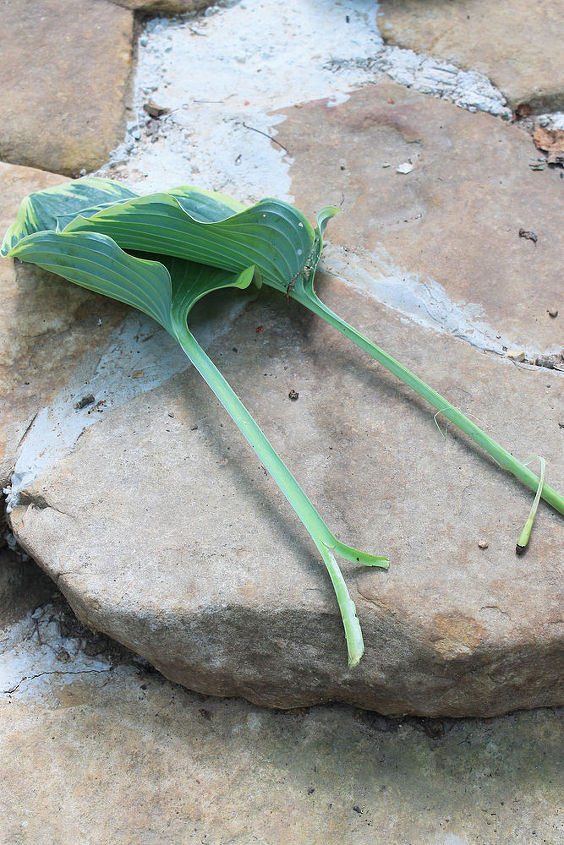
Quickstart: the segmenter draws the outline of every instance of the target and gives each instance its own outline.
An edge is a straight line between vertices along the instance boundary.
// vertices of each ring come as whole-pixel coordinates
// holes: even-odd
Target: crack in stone
[[[16,685],[9,689],[0,691],[1,694],[6,695],[10,695],[17,691],[21,684],[27,681],[31,681],[45,676],[56,675],[78,675],[95,673],[96,674],[102,674],[112,672],[115,666],[111,666],[106,669],[95,669],[73,670],[53,670],[41,672],[34,675],[26,676],[20,679]]]
[[[507,618],[511,619],[511,616],[509,612],[501,610],[498,605],[488,605],[480,607],[480,612],[485,611],[494,611]]]
[[[23,506],[30,506],[40,510],[44,510],[49,509],[66,516],[76,521],[76,517],[69,513],[59,508],[48,502],[44,495],[40,494],[35,494],[28,491],[22,491],[19,500],[19,504]]]

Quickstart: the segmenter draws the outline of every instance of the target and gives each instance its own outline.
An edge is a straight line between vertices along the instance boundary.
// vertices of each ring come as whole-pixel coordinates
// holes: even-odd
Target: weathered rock
[[[564,38],[564,20],[561,0],[547,0],[533,6],[526,0],[501,0],[493,4],[485,0],[458,0],[454,3],[443,0],[431,0],[423,3],[418,0],[380,0],[379,7],[381,11],[380,26],[382,34],[387,42],[453,62],[461,67],[481,71],[501,90],[513,108],[526,102],[536,111],[558,110],[564,108],[564,63],[560,46]]]
[[[192,369],[115,411],[81,435],[71,455],[48,470],[24,492],[11,520],[17,539],[58,583],[81,620],[139,653],[170,678],[200,692],[241,696],[260,704],[285,708],[338,699],[386,713],[485,715],[557,703],[562,698],[558,566],[564,550],[564,520],[543,505],[526,560],[515,558],[515,542],[530,505],[531,494],[455,435],[397,383],[323,323],[277,297],[262,296],[211,353],[337,534],[362,548],[391,556],[390,572],[343,567],[365,631],[366,654],[357,670],[347,671],[342,628],[329,581],[302,527],[210,392]],[[328,303],[481,422],[486,431],[523,458],[543,450],[554,486],[562,486],[561,374],[523,367],[476,350],[455,338],[419,328],[342,283],[326,278],[319,287]],[[298,402],[287,399],[291,388],[300,393]]]
[[[0,487],[5,486],[15,461],[18,444],[34,415],[64,387],[80,360],[89,352],[95,352],[105,341],[110,331],[123,319],[125,308],[119,304],[67,283],[58,277],[38,270],[34,267],[7,259],[0,259],[0,282],[2,305],[0,312],[0,475]],[[0,163],[0,238],[14,220],[21,200],[30,192],[44,189],[64,181],[64,177],[43,171]]]
[[[16,164],[32,166],[76,176],[83,169],[94,170],[107,160],[110,152],[123,138],[132,54],[133,13],[105,0],[23,0],[17,3],[2,3],[2,52],[0,58],[3,100],[0,158]]]
[[[467,336],[471,341],[503,353],[503,346],[529,349],[528,357],[561,350],[564,338],[563,324],[546,313],[552,307],[564,312],[561,260],[564,240],[560,217],[562,183],[556,171],[532,171],[529,164],[539,156],[528,134],[489,115],[473,114],[390,82],[380,82],[353,93],[348,101],[332,108],[322,100],[285,111],[286,121],[278,127],[277,140],[292,152],[291,189],[297,206],[310,213],[331,202],[344,212],[330,227],[329,240],[354,254],[359,252],[372,280],[380,278],[409,285],[410,277],[424,287],[421,313],[440,326],[465,334],[451,315],[457,304],[474,304],[468,313],[473,327]],[[519,229],[536,232],[537,243],[519,236]],[[485,319],[490,337],[480,340],[479,323]],[[404,175],[396,169],[409,161],[414,169]]]
[[[168,14],[168,15],[199,11],[214,4],[215,0],[111,0],[109,1],[136,12],[140,12],[150,14]]]
[[[54,591],[37,567],[10,560],[0,552],[0,745],[3,754],[0,799],[3,843],[108,843],[122,845],[140,840],[147,845],[173,845],[188,841],[214,843],[264,841],[274,845],[296,842],[340,844],[373,841],[383,829],[392,842],[478,843],[496,841],[501,837],[517,845],[557,841],[562,720],[554,710],[524,712],[491,720],[395,720],[337,705],[285,713],[267,711],[239,700],[206,699],[170,683],[144,663],[81,627],[61,598],[40,606]],[[82,655],[74,650],[81,639]],[[32,782],[34,802],[28,801]]]

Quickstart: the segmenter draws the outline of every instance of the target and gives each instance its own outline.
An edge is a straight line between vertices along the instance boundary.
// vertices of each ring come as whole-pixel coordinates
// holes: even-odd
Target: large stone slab
[[[141,654],[171,679],[206,694],[239,695],[259,704],[286,708],[336,699],[387,713],[490,715],[516,709],[555,704],[562,699],[561,586],[558,571],[564,550],[564,519],[542,505],[528,557],[516,559],[514,546],[532,495],[461,439],[398,384],[323,323],[282,298],[263,295],[212,348],[212,355],[341,539],[390,557],[390,572],[343,567],[365,631],[366,653],[357,670],[347,670],[342,628],[328,578],[300,524],[216,400],[192,369],[128,403],[85,431],[66,460],[60,460],[24,491],[10,519],[17,539],[59,585],[82,621]],[[420,328],[333,277],[319,284],[328,303],[479,421],[490,434],[523,459],[542,450],[555,487],[563,483],[562,374],[524,367],[484,353],[450,336]],[[287,398],[293,388],[300,394],[297,402]]]
[[[21,0],[2,3],[2,48],[0,59],[3,99],[0,157],[5,161],[76,176],[83,169],[92,171],[107,161],[110,152],[122,139],[125,126],[125,112],[132,58],[133,13],[105,0]]]
[[[561,259],[564,240],[561,223],[562,183],[556,170],[533,171],[529,165],[539,156],[528,134],[489,115],[469,113],[450,104],[383,80],[354,93],[347,101],[331,108],[322,100],[285,111],[286,119],[278,128],[277,140],[291,150],[291,190],[297,205],[310,213],[331,202],[344,212],[330,227],[330,241],[352,254],[362,253],[364,266],[372,265],[369,275],[408,285],[410,276],[429,289],[422,307],[433,306],[446,326],[454,306],[472,304],[475,328],[481,320],[489,327],[489,347],[503,353],[503,346],[529,349],[528,357],[532,362],[538,354],[561,351],[564,341],[562,318],[564,311]],[[519,235],[520,230],[537,234],[536,243]],[[403,163],[414,167],[409,173],[396,172]],[[559,310],[560,317],[550,317],[549,309]]]
[[[381,11],[380,26],[382,34],[387,42],[429,54],[436,58],[451,61],[464,68],[481,71],[500,89],[514,108],[523,103],[528,103],[538,112],[564,108],[564,63],[560,46],[564,38],[564,20],[562,0],[546,0],[533,6],[525,0],[501,0],[493,4],[485,0],[445,0],[380,0],[379,7]]]
[[[109,334],[123,319],[126,309],[119,304],[67,283],[57,277],[20,262],[15,265],[11,259],[0,259],[0,284],[2,304],[0,314],[0,488],[7,484],[16,459],[18,445],[33,418],[66,384],[80,361],[89,353],[95,353],[106,340]],[[0,238],[15,218],[20,202],[28,193],[61,183],[65,177],[39,170],[0,163]]]
[[[194,841],[218,844],[262,841],[274,845],[296,842],[341,844],[381,841],[380,830],[393,842],[471,843],[497,841],[501,835],[516,845],[530,845],[531,841],[555,843],[559,822],[562,721],[559,713],[548,709],[509,715],[493,720],[451,720],[391,719],[338,705],[288,712],[268,711],[243,701],[206,698],[170,683],[145,663],[80,625],[52,583],[35,566],[0,553],[0,742],[4,771],[0,783],[1,842],[7,845],[29,842],[62,845],[89,843],[168,845]]]

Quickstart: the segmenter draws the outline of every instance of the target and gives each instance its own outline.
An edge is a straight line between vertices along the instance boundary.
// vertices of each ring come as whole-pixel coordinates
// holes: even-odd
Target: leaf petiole
[[[360,333],[332,311],[321,301],[313,289],[313,281],[310,276],[309,284],[297,287],[290,292],[291,296],[322,318],[381,364],[428,402],[480,446],[502,467],[507,470],[533,491],[540,491],[540,496],[557,511],[564,515],[564,497],[546,483],[489,436],[458,409],[413,373],[387,353]]]
[[[347,645],[349,669],[356,666],[360,660],[364,649],[362,634],[354,603],[350,596],[342,574],[335,558],[334,552],[351,561],[364,565],[387,569],[389,565],[387,558],[364,553],[343,544],[333,535],[307,496],[234,391],[189,330],[184,321],[174,320],[174,334],[185,353],[212,390],[243,434],[308,531],[320,553],[327,569],[335,592],[343,623]]]

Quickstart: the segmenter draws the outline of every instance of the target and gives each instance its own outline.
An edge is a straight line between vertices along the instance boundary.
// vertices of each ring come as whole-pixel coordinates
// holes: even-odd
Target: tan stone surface
[[[388,42],[452,62],[463,68],[481,71],[502,91],[512,107],[527,102],[538,112],[564,108],[564,62],[561,46],[564,40],[564,5],[562,0],[543,0],[532,4],[526,0],[502,0],[492,3],[487,0],[393,0],[380,0],[380,28],[384,39]]]
[[[344,566],[364,630],[366,654],[357,670],[347,671],[343,633],[328,579],[304,530],[206,386],[192,370],[127,405],[84,433],[69,458],[57,464],[24,492],[11,520],[17,539],[56,581],[81,619],[140,653],[170,678],[202,692],[242,696],[256,703],[287,707],[338,699],[389,713],[485,715],[557,703],[562,697],[559,566],[564,552],[564,519],[543,506],[527,557],[518,561],[513,548],[532,499],[529,492],[448,430],[442,435],[432,413],[325,324],[279,297],[263,296],[212,349],[212,355],[339,537],[372,552],[390,554],[390,573]],[[420,329],[339,282],[326,279],[321,290],[330,305],[476,419],[495,438],[524,459],[542,449],[554,487],[563,487],[562,374],[524,368],[478,351],[451,337]],[[292,388],[300,393],[297,403],[287,399]]]
[[[27,660],[18,667],[24,679],[13,693],[6,693],[0,682],[0,752],[2,757],[0,842],[4,845],[125,845],[136,841],[145,845],[177,845],[188,842],[222,845],[261,842],[276,845],[291,843],[423,843],[447,845],[558,843],[562,721],[559,712],[543,710],[487,720],[392,720],[350,708],[322,707],[290,713],[267,711],[242,701],[205,698],[174,685],[111,643],[81,628],[63,601],[52,598],[53,586],[35,567],[0,552],[0,668],[11,662],[13,651],[5,644],[22,625],[27,635]],[[108,662],[107,670],[77,672],[76,662],[59,665],[60,672],[43,673],[41,641],[54,648],[60,641],[72,652],[70,637],[83,639],[83,652]],[[34,629],[39,603],[51,600],[51,623]]]
[[[105,0],[21,0],[17,3],[4,0],[0,4],[2,23],[2,50],[0,57],[3,99],[0,159],[17,164],[31,166],[69,175],[78,175],[81,169],[93,170],[105,163],[110,152],[123,138],[132,54],[133,14]]]
[[[532,171],[528,164],[538,156],[529,135],[486,114],[470,114],[452,105],[383,80],[353,93],[348,101],[330,109],[323,100],[286,111],[287,119],[277,127],[277,140],[292,152],[291,189],[296,205],[310,214],[329,202],[341,207],[343,213],[330,225],[329,240],[353,251],[366,250],[372,253],[383,245],[401,271],[417,274],[422,281],[431,278],[444,287],[451,301],[480,305],[479,317],[518,347],[529,344],[539,352],[559,350],[564,344],[562,316],[552,320],[546,309],[555,308],[564,314],[564,289],[561,266],[564,238],[562,224],[562,183],[556,170]],[[415,169],[405,175],[396,172],[397,166],[411,159]],[[538,243],[518,237],[520,228],[537,233]]]
[[[85,354],[96,350],[123,317],[125,310],[121,305],[67,283],[55,276],[21,263],[15,266],[13,260],[0,258],[0,284],[1,288],[0,331],[0,487],[6,484],[15,459],[18,444],[32,418],[66,383],[70,374]],[[21,200],[30,192],[47,188],[63,181],[64,177],[43,171],[0,163],[0,238],[14,220]]]

